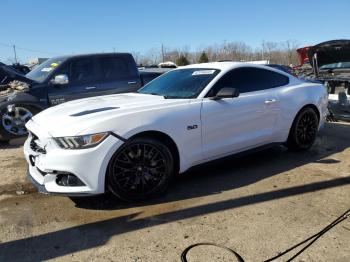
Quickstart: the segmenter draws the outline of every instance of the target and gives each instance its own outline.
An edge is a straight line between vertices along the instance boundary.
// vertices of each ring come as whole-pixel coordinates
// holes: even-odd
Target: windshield
[[[42,82],[45,81],[48,76],[51,72],[53,70],[58,66],[64,61],[67,59],[65,58],[53,58],[46,60],[46,61],[39,65],[37,67],[27,74],[26,73],[26,77],[30,79],[38,82]]]
[[[320,69],[337,69],[350,68],[350,62],[337,62],[339,63],[334,63],[321,66]]]
[[[146,85],[137,92],[139,93],[157,95],[165,96],[163,97],[168,98],[196,98],[205,87],[219,72],[219,70],[209,69],[192,68],[190,69],[184,69],[174,70],[167,73],[157,78]]]

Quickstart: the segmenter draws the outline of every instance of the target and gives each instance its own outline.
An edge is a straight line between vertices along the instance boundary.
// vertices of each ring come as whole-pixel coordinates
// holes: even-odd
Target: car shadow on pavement
[[[26,137],[21,138],[13,139],[11,141],[7,142],[1,142],[0,140],[0,149],[1,149],[18,148],[22,146],[23,146],[24,143],[26,139]]]
[[[115,210],[139,206],[145,206],[207,196],[242,187],[281,173],[309,163],[332,164],[341,162],[335,159],[329,158],[329,156],[342,151],[350,147],[350,140],[348,136],[350,133],[350,125],[343,124],[327,123],[325,128],[321,130],[313,148],[305,152],[290,152],[283,146],[275,146],[261,151],[227,157],[223,159],[213,161],[193,168],[183,174],[177,176],[168,191],[167,195],[148,201],[136,203],[126,203],[121,201],[117,198],[110,194],[72,199],[78,208],[98,210]]]
[[[254,204],[322,190],[350,184],[350,177],[343,177],[334,179],[280,189],[273,188],[261,193],[216,201],[216,202],[187,207],[185,206],[177,210],[171,210],[152,216],[142,217],[142,210],[132,210],[125,215],[76,226],[39,235],[2,243],[0,241],[0,261],[40,261],[59,257],[76,252],[102,246],[108,242],[110,238],[117,235],[186,219]],[[272,148],[255,154],[221,160],[197,167],[178,177],[166,196],[161,198],[146,202],[132,205],[120,202],[111,197],[103,196],[81,200],[78,206],[82,208],[112,210],[127,208],[134,206],[145,207],[160,203],[170,203],[176,201],[208,196],[254,183],[264,179],[306,164],[323,160],[336,153],[341,152],[350,146],[350,141],[347,136],[350,132],[350,125],[333,124],[328,126],[321,134],[313,148],[309,152],[295,153],[287,151],[281,147]]]
[[[142,218],[137,218],[142,212],[136,212],[126,215],[114,218],[72,227],[65,229],[26,238],[3,243],[0,243],[0,261],[41,261],[55,258],[92,248],[101,247],[109,241],[111,237],[126,233],[169,223],[212,213],[278,199],[317,191],[350,184],[350,177],[345,177],[336,179],[283,189],[232,199],[202,205],[169,212],[150,217]]]

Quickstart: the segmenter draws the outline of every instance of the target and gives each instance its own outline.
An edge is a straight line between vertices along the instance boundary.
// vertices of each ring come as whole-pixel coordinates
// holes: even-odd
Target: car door
[[[275,131],[275,124],[280,112],[278,97],[273,85],[269,79],[270,75],[265,75],[267,70],[258,69],[253,67],[235,69],[225,75],[216,83],[203,100],[201,113],[202,125],[202,147],[204,159],[210,159],[256,147],[270,142]],[[221,87],[233,87],[238,89],[240,93],[239,97],[216,100],[211,99]]]
[[[56,86],[54,85],[50,85],[48,95],[50,104],[53,105],[59,104],[67,101],[99,95],[98,82],[100,77],[100,73],[98,65],[96,59],[92,56],[77,57],[70,60],[59,68],[58,69],[54,76],[63,74],[67,75],[69,80],[68,84]]]
[[[141,79],[137,70],[136,64],[131,64],[129,60],[133,61],[132,59],[122,55],[111,55],[109,56],[102,56],[98,58],[99,65],[101,69],[101,77],[99,82],[98,87],[102,94],[106,95],[109,94],[121,93],[130,92],[134,92],[141,87]]]

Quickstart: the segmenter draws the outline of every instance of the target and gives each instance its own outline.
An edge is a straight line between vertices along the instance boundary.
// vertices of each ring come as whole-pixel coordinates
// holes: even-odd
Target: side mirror
[[[56,86],[65,85],[69,83],[69,79],[67,75],[63,74],[59,75],[56,75],[51,81],[52,84]]]
[[[219,100],[225,98],[232,98],[237,97],[239,96],[239,92],[238,89],[231,87],[224,87],[220,89],[216,95],[217,96],[212,97],[212,100]]]

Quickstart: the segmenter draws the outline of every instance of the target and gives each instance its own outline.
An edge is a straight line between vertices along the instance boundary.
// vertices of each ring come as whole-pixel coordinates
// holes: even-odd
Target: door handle
[[[135,81],[129,81],[128,83],[129,85],[138,83]]]
[[[265,104],[272,104],[276,102],[278,100],[274,99],[269,99],[265,101]]]
[[[87,90],[95,89],[97,88],[93,86],[90,86],[85,88]]]

